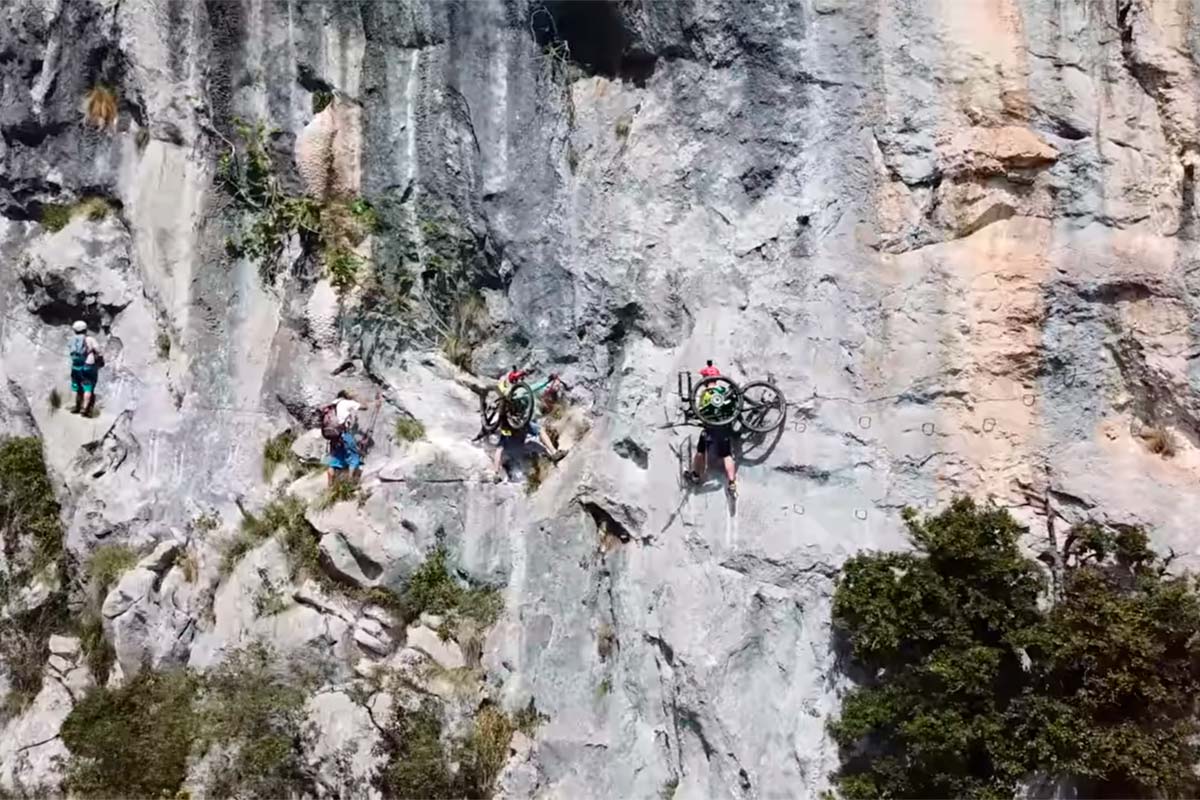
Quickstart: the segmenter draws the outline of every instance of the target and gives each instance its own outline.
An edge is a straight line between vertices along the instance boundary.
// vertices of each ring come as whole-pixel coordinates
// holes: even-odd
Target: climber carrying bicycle
[[[535,437],[553,461],[558,461],[566,455],[556,447],[548,434],[532,415],[524,428],[516,429],[509,427],[507,420],[501,423],[499,443],[494,453],[493,467],[497,478],[501,478],[503,474],[504,453],[523,449],[529,435]],[[513,386],[524,380],[528,372],[515,366],[500,377],[496,388],[506,403],[509,399]],[[535,402],[536,398],[544,392],[559,392],[560,381],[556,373],[550,373],[546,379],[529,386],[534,395],[526,402]]]
[[[690,472],[686,474],[687,479],[694,484],[701,484],[707,476],[709,450],[712,449],[722,461],[727,480],[727,487],[731,496],[737,498],[736,466],[732,452],[732,434],[731,426],[711,426],[705,425],[700,433]],[[718,385],[705,390],[700,399],[700,409],[719,406],[729,401],[727,387]],[[709,359],[700,371],[702,378],[716,377],[721,375],[720,370],[713,365],[713,361]]]

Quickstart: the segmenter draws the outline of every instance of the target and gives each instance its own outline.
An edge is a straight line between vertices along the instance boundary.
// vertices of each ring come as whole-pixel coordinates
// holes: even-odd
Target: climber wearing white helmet
[[[77,398],[72,413],[91,417],[95,399],[94,394],[100,367],[105,364],[96,339],[87,334],[87,323],[80,320],[73,323],[74,334],[69,349],[71,368],[71,389]]]

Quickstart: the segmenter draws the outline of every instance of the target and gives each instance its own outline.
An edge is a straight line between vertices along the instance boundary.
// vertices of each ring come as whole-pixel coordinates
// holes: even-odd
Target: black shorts
[[[697,447],[697,454],[705,455],[710,445],[714,447],[719,458],[732,457],[731,436],[727,431],[723,430],[704,429],[699,436]]]

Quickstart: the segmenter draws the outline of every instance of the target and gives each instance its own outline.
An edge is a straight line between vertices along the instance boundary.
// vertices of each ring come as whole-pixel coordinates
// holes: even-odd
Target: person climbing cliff
[[[553,461],[557,462],[565,456],[565,452],[556,447],[548,433],[535,418],[531,417],[525,428],[514,430],[503,424],[499,432],[500,436],[493,458],[493,466],[496,479],[501,480],[504,474],[504,454],[522,451],[530,436],[534,437]],[[497,388],[503,398],[508,398],[514,384],[524,380],[528,372],[514,367],[500,377],[497,383]],[[552,396],[557,396],[561,389],[561,383],[556,373],[550,373],[544,380],[530,385],[535,401],[546,392],[550,392]]]
[[[722,461],[727,480],[727,488],[731,496],[737,498],[736,466],[732,452],[732,439],[734,435],[730,426],[713,427],[705,426],[698,437],[697,449],[693,457],[692,469],[686,476],[692,483],[699,484],[706,478],[708,467],[708,455],[711,448]],[[711,359],[706,361],[706,366],[699,371],[702,378],[719,377],[721,373]],[[708,391],[724,394],[726,387],[718,386]]]
[[[73,323],[73,335],[69,349],[71,369],[70,375],[72,391],[75,395],[75,404],[70,412],[74,414],[82,414],[90,417],[93,412],[95,397],[95,389],[100,369],[104,363],[103,357],[96,339],[87,333],[88,328],[86,322],[80,320]]]
[[[321,409],[321,431],[329,446],[329,468],[327,472],[328,485],[332,487],[344,471],[349,471],[353,482],[358,482],[363,461],[361,433],[358,428],[358,414],[363,408],[350,390],[340,390],[337,394],[334,402]]]

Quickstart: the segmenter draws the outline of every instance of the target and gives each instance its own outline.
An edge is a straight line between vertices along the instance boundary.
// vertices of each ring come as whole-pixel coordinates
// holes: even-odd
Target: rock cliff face
[[[126,544],[142,554],[103,599],[103,630],[117,651],[112,686],[141,669],[185,664],[201,671],[256,638],[282,653],[322,652],[338,667],[310,704],[309,760],[321,794],[366,793],[377,762],[377,704],[354,690],[364,675],[426,661],[461,668],[466,646],[294,577],[273,538],[223,573],[220,552],[242,519],[282,488],[312,501],[324,478],[263,474],[263,442],[286,428],[311,429],[314,408],[344,386],[384,401],[363,480],[365,499],[306,511],[320,538],[322,569],[346,584],[397,589],[441,545],[463,578],[502,588],[504,611],[481,645],[478,693],[513,711],[534,702],[547,719],[515,748],[497,786],[503,797],[815,797],[837,759],[824,727],[842,684],[829,634],[829,600],[839,563],[861,548],[901,548],[900,508],[932,508],[958,492],[991,495],[1030,522],[1030,547],[1042,548],[1056,518],[1140,521],[1187,562],[1200,553],[1192,528],[1200,509],[1200,294],[1194,200],[1200,140],[1197,9],[1174,0],[811,0],[642,2],[182,0],[29,0],[0,7],[0,421],[6,434],[39,435],[62,507],[69,563],[79,569],[102,544]],[[267,124],[266,150],[283,192],[369,200],[379,226],[358,248],[360,285],[339,295],[299,236],[285,242],[274,274],[226,243],[252,214],[220,185],[221,162],[238,143],[234,119]],[[691,490],[679,478],[698,431],[677,426],[676,374],[709,358],[740,380],[770,377],[790,401],[786,426],[765,441],[744,443],[736,508],[715,480]],[[478,441],[478,388],[515,361],[564,375],[573,409],[557,426],[571,453],[536,483],[490,481],[490,449]],[[53,637],[41,694],[0,732],[0,789],[54,792],[62,779],[61,718],[92,681],[73,638]],[[90,322],[107,354],[94,419],[49,405],[51,389],[67,394],[67,339],[74,318]],[[468,322],[435,291],[446,260],[481,301]],[[84,113],[96,86],[112,87],[116,117]],[[417,442],[391,435],[399,418],[425,426]],[[277,613],[263,613],[262,593],[284,598]],[[456,330],[470,352],[447,359]]]

